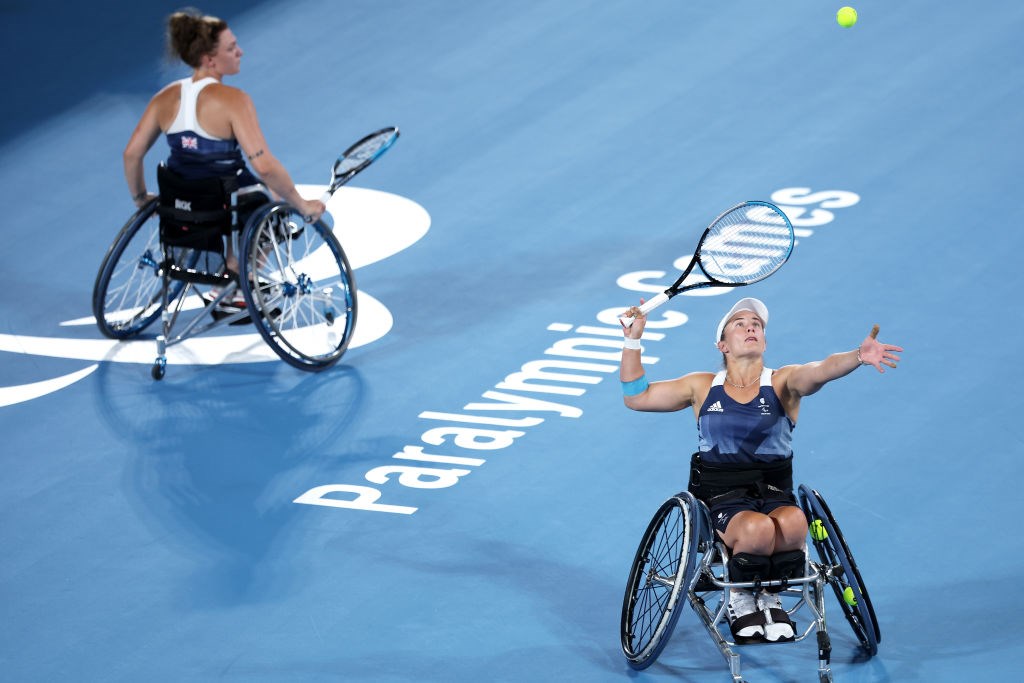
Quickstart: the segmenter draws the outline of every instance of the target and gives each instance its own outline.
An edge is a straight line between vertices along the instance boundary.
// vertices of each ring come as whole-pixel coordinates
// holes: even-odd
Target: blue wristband
[[[647,390],[649,384],[645,374],[640,377],[630,382],[622,382],[622,390],[624,396],[634,396],[642,393]]]

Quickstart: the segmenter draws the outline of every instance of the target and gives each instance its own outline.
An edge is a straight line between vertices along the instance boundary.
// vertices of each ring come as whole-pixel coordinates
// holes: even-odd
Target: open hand
[[[876,339],[880,328],[876,323],[858,349],[858,357],[861,363],[871,365],[884,374],[883,364],[891,368],[896,368],[900,358],[895,352],[903,352],[903,348],[899,346],[880,342]]]

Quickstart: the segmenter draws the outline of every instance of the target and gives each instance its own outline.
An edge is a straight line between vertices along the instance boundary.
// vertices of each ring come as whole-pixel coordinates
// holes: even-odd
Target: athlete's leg
[[[805,516],[801,509],[792,505],[784,504],[768,512],[775,529],[773,551],[770,558],[771,566],[769,577],[774,580],[787,579],[803,576],[805,559],[803,549],[807,529]],[[765,616],[764,639],[770,642],[792,641],[795,637],[796,627],[783,607],[778,592],[779,588],[765,590],[757,596],[758,607]]]
[[[754,511],[760,502],[746,496],[742,490],[720,496],[708,502],[712,523],[717,533],[732,553],[728,563],[730,582],[750,582],[767,579],[770,568],[770,557],[761,548],[770,543],[774,532],[774,524],[768,516]],[[764,617],[759,613],[754,594],[750,589],[734,588],[729,590],[727,615],[732,633],[737,642],[747,642],[764,640]]]
[[[803,511],[798,507],[791,505],[785,505],[775,509],[768,514],[774,526],[774,540],[771,554],[787,551],[799,550],[804,547],[807,531],[807,522]]]
[[[802,575],[802,568],[788,566],[796,562],[802,565],[802,552],[797,559],[794,552],[802,549],[806,532],[806,521],[801,508],[786,504],[776,508],[768,514],[747,510],[735,513],[729,521],[722,538],[726,545],[732,548],[733,556],[730,562],[730,578],[735,581],[749,581],[756,577],[749,574],[756,573],[760,579],[776,579],[777,568],[788,576]],[[737,601],[737,610],[730,604],[730,616],[734,636],[755,635],[771,642],[789,641],[795,637],[795,627],[783,608],[777,594],[765,592],[758,593],[755,605],[750,605],[752,596],[748,596],[745,591],[734,590],[730,603]],[[787,567],[774,567],[776,559]]]

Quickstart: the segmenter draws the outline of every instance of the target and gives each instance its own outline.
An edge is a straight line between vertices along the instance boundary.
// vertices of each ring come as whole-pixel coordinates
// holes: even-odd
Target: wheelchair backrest
[[[160,241],[167,245],[219,252],[223,251],[223,236],[236,228],[236,200],[239,180],[234,176],[197,179],[185,179],[162,164],[157,169],[159,192],[158,212],[160,219]]]

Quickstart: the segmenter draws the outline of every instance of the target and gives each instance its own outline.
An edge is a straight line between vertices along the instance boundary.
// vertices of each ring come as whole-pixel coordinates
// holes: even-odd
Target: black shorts
[[[787,506],[797,506],[797,500],[792,490],[784,490],[769,486],[754,486],[743,489],[738,489],[714,497],[707,501],[712,525],[723,536],[729,523],[736,514],[745,511],[759,512],[766,515],[779,508]]]

